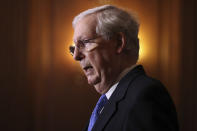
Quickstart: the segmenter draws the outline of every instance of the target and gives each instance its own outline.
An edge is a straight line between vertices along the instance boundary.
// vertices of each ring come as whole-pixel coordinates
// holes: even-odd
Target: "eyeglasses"
[[[96,42],[99,42],[95,40],[101,37],[100,35],[99,37],[88,39],[82,40],[78,40],[78,41],[75,46],[70,46],[69,49],[71,55],[73,56],[76,49],[77,47],[78,51],[83,52],[89,52],[96,48],[98,45],[99,44]]]

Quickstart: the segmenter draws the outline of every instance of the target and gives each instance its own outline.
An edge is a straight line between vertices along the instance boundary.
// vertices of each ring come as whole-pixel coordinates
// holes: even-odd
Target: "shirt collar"
[[[106,95],[107,99],[109,100],[109,99],[116,88],[119,82],[118,82],[112,86],[105,95]]]

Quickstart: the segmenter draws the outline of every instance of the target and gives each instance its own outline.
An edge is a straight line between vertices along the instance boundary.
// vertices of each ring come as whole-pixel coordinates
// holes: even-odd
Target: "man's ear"
[[[119,54],[122,53],[126,45],[126,38],[124,33],[120,32],[119,32],[117,36],[117,48],[116,52]]]

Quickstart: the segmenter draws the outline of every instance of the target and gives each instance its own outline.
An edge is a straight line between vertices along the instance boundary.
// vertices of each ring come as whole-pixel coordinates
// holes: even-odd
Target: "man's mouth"
[[[87,66],[83,68],[86,72],[91,69],[93,69],[93,67],[91,66]]]
[[[93,67],[91,66],[85,66],[83,69],[85,74],[87,75],[91,75],[93,72]]]

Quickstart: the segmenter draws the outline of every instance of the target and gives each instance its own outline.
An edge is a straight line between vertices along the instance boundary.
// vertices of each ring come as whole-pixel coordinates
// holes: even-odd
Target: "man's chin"
[[[98,78],[88,77],[87,76],[88,84],[93,86],[99,83],[100,82]]]

